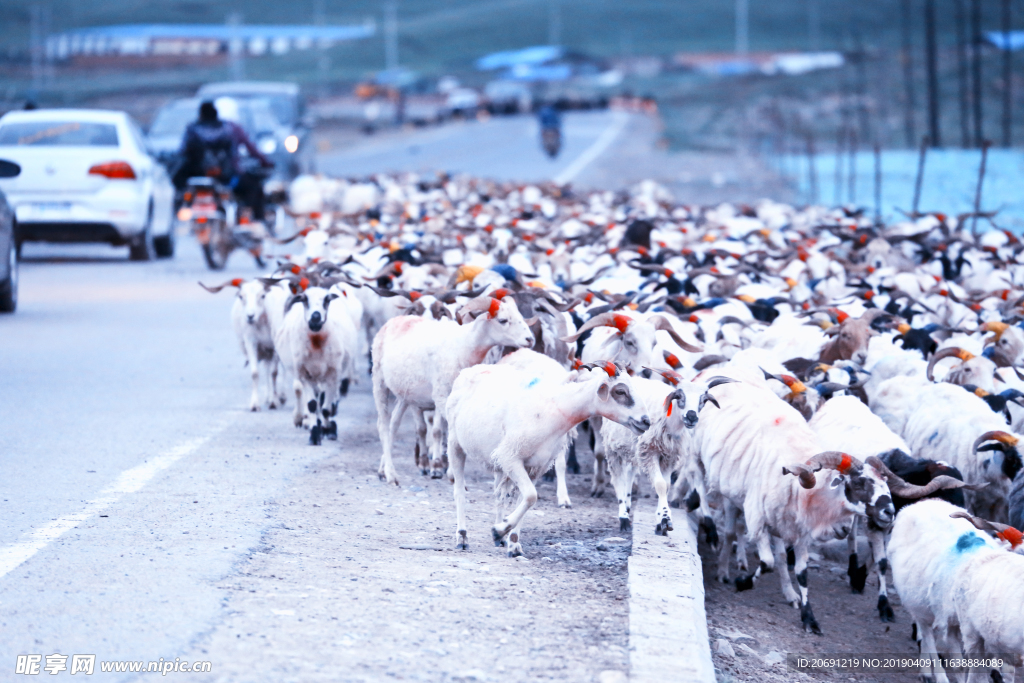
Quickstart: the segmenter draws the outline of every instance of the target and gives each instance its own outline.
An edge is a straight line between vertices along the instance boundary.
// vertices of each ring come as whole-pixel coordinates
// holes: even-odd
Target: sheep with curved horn
[[[742,381],[720,386],[715,392],[722,409],[709,412],[696,428],[694,436],[708,491],[720,494],[727,505],[743,511],[750,538],[756,540],[760,565],[751,575],[736,578],[737,590],[751,589],[764,570],[778,569],[787,601],[800,609],[804,629],[820,634],[807,594],[807,564],[811,542],[847,537],[857,514],[868,515],[884,526],[891,522],[893,511],[889,489],[881,475],[851,455],[836,451],[821,451],[817,437],[800,414],[762,384]],[[727,528],[719,561],[719,579],[728,580],[728,563],[734,531]],[[786,565],[776,565],[772,538],[777,551],[786,555]],[[793,589],[789,569],[796,571],[799,595]],[[728,377],[731,371],[718,371]]]

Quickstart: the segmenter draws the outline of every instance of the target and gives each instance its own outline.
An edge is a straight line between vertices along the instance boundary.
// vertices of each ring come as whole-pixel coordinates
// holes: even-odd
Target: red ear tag
[[[584,296],[584,302],[588,304],[592,303],[594,297],[593,293],[589,292]]]
[[[304,291],[308,288],[309,284],[309,280],[307,277],[303,277],[298,283],[300,291]]]
[[[617,314],[613,316],[613,321],[612,326],[616,327],[620,334],[625,332],[627,328],[632,321],[629,317],[621,314]]]
[[[550,248],[545,251],[546,255],[551,256],[554,252],[555,250],[551,248]]]
[[[295,274],[299,274],[301,270],[301,268],[297,265],[293,265],[290,270],[291,273]]]
[[[403,262],[401,261],[397,261],[395,262],[394,263],[394,270],[396,274],[400,275],[402,274],[403,266]]]
[[[500,307],[500,300],[492,298],[490,305],[488,309],[488,318],[494,318],[497,314]]]
[[[838,469],[841,474],[846,474],[847,470],[852,466],[852,461],[849,455],[844,453],[843,455]]]
[[[510,290],[504,288],[500,288],[493,291],[490,295],[493,298],[498,300],[502,299],[510,293]]]
[[[604,365],[603,369],[609,376],[613,378],[617,376],[618,370],[614,364],[609,361]]]
[[[243,278],[234,278],[231,282],[232,287],[233,286],[238,287],[244,282]]]
[[[667,402],[667,408],[666,417],[670,417],[672,414],[674,401],[670,397],[668,401]]]
[[[666,362],[674,369],[678,369],[683,365],[675,355],[670,353],[666,353],[665,358]]]
[[[576,358],[575,360],[574,358],[572,369],[574,370],[578,370],[583,367],[581,366],[583,365],[582,361],[578,358]]]
[[[409,297],[410,301],[414,302],[421,298],[422,295],[423,294],[417,291],[412,291],[409,293]]]

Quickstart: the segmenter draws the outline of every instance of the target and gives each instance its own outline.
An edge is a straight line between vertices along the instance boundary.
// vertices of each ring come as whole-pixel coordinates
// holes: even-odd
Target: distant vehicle
[[[224,103],[225,99],[231,100],[232,107],[218,106],[218,110],[231,110],[232,115],[223,117],[235,122],[242,127],[260,150],[275,162],[275,169],[294,162],[287,150],[278,144],[279,140],[287,140],[286,132],[273,112],[270,101],[265,98],[238,99],[225,97],[214,98],[215,103]],[[197,119],[201,98],[185,98],[170,102],[159,110],[147,133],[147,141],[150,149],[162,163],[170,169],[176,165],[186,127]],[[290,173],[286,179],[292,179]]]
[[[271,157],[275,164],[276,177],[290,180],[312,168],[313,154],[311,139],[312,117],[307,114],[305,101],[297,84],[284,82],[239,81],[211,83],[201,86],[195,96],[201,100],[230,97],[240,101],[261,100],[267,103],[279,125],[269,136],[263,131],[245,129],[260,147],[261,152]]]
[[[488,83],[485,87],[484,93],[487,99],[489,111],[493,114],[513,114],[530,112],[533,105],[533,95],[529,87],[524,83],[508,80],[496,80]]]
[[[19,256],[17,242],[15,237],[16,223],[13,209],[7,203],[4,194],[0,191],[0,253],[3,257],[0,261],[0,312],[12,312],[16,309],[18,294],[18,264]],[[19,164],[0,159],[0,179],[17,177],[21,170]]]
[[[452,90],[448,93],[445,108],[450,116],[475,116],[482,103],[481,95],[477,91],[470,88],[459,87]]]
[[[0,180],[0,186],[13,206],[18,225],[17,242],[33,241],[64,242],[101,242],[129,246],[131,260],[148,260],[156,256],[167,257],[174,255],[173,212],[174,190],[166,170],[148,151],[140,129],[124,111],[39,109],[30,111],[12,111],[0,118],[0,157],[21,165],[20,176]]]

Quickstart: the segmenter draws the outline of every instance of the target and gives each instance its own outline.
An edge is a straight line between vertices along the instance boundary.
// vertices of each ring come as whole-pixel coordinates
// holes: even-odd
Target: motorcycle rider
[[[538,110],[537,115],[541,130],[541,138],[542,146],[550,157],[553,158],[557,156],[561,143],[561,115],[558,109],[552,104],[546,104]]]
[[[173,176],[174,186],[180,190],[184,189],[190,177],[209,176],[230,187],[241,204],[251,208],[254,220],[262,222],[265,218],[265,200],[262,178],[256,173],[241,168],[239,161],[239,145],[244,146],[251,157],[257,160],[263,169],[273,168],[274,163],[259,151],[242,128],[226,117],[222,119],[214,102],[205,100],[199,107],[198,120],[187,126],[180,150],[181,161]],[[237,104],[232,100],[224,100],[221,104],[224,109]]]

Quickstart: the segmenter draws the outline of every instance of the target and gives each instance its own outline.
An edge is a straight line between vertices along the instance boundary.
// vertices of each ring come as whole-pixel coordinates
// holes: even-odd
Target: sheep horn
[[[690,344],[683,339],[678,334],[672,326],[669,320],[664,315],[654,315],[647,319],[654,325],[656,330],[662,330],[667,332],[676,344],[688,352],[700,352],[704,348]]]
[[[211,293],[217,293],[229,286],[239,287],[246,281],[242,278],[235,278],[220,285],[212,287],[207,286],[201,282],[197,283],[207,291]]]
[[[934,382],[933,371],[935,364],[940,360],[951,357],[956,357],[963,361],[971,360],[974,356],[960,347],[947,347],[936,352],[929,360],[926,373],[928,379]]]
[[[792,474],[798,477],[800,483],[803,488],[808,489],[814,488],[816,481],[812,470],[802,465],[794,465],[782,468],[783,475]]]
[[[815,455],[806,461],[806,465],[796,465],[788,468],[795,474],[801,477],[801,482],[807,489],[813,486],[806,486],[804,477],[800,474],[798,468],[802,468],[812,473],[822,469],[834,469],[845,475],[849,471],[858,472],[864,467],[861,461],[848,454],[837,451],[825,451]]]
[[[597,327],[604,326],[616,327],[620,332],[624,332],[633,321],[632,319],[627,316],[609,311],[595,316],[589,320],[573,334],[560,339],[564,342],[575,342],[586,332]]]
[[[941,489],[967,488],[969,490],[975,490],[984,486],[971,485],[953,477],[945,475],[940,475],[934,478],[927,484],[922,486],[910,484],[893,472],[876,456],[869,456],[864,462],[873,466],[885,480],[892,493],[906,499],[914,499],[926,497]]]
[[[1024,534],[1014,527],[973,516],[965,511],[958,510],[951,513],[949,517],[966,519],[974,525],[978,530],[993,532],[1001,539],[1008,542],[1014,549],[1024,541]]]
[[[979,331],[986,332],[993,332],[994,336],[985,341],[986,346],[1000,339],[1002,334],[1011,326],[1005,322],[991,321],[985,323],[979,327]]]
[[[729,359],[724,356],[715,354],[717,355],[708,355],[704,356],[694,363],[693,369],[699,372],[715,364],[727,362]]]
[[[1004,431],[988,431],[977,438],[973,445],[972,452],[978,452],[980,446],[983,442],[994,440],[1008,446],[1014,446],[1018,443],[1019,439],[1015,436]]]
[[[672,370],[663,370],[644,366],[644,369],[657,373],[667,380],[672,386],[676,386],[685,379],[678,373]]]
[[[699,413],[706,403],[710,402],[717,408],[722,409],[716,398],[710,394],[710,390],[723,384],[737,382],[737,380],[721,376],[717,376],[710,379],[704,392],[699,399],[698,408]]]
[[[499,301],[489,295],[486,294],[475,297],[461,307],[456,314],[456,320],[462,325],[467,315],[474,319],[479,314],[489,310],[493,303]]]

